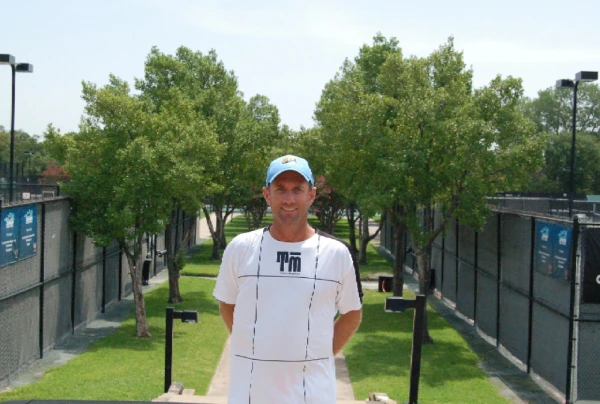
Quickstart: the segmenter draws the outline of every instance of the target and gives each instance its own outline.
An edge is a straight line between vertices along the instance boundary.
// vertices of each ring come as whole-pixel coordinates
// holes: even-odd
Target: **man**
[[[313,175],[306,159],[288,155],[275,160],[269,165],[263,194],[273,213],[273,222],[269,227],[239,235],[230,242],[225,251],[213,295],[220,303],[221,315],[231,334],[231,359],[229,403],[320,403],[336,403],[336,383],[334,355],[343,348],[360,324],[362,314],[361,305],[362,291],[359,278],[358,266],[348,245],[309,225],[307,220],[308,210],[316,196]]]

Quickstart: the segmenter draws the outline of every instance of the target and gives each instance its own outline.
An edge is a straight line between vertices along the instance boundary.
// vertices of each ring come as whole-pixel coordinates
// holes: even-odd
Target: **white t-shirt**
[[[333,322],[336,314],[360,309],[362,292],[356,263],[348,245],[319,230],[308,240],[292,243],[276,241],[266,228],[235,236],[225,250],[213,296],[221,302],[235,305],[233,328],[231,338],[231,359],[229,403],[253,403],[258,404],[279,403],[336,403],[336,381],[333,351]]]

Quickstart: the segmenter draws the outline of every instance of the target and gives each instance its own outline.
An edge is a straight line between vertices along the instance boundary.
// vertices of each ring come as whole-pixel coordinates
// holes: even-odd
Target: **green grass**
[[[184,276],[192,276],[217,277],[221,260],[211,260],[213,245],[213,241],[211,237],[200,246],[200,251],[190,258],[186,258],[186,263],[184,269],[180,272]],[[244,216],[240,215],[232,219],[225,227],[225,234],[227,242],[230,242],[235,236],[248,230]],[[271,216],[263,218],[262,226],[266,226],[271,223]]]
[[[365,399],[370,392],[382,391],[398,402],[407,402],[409,397],[410,375],[410,362],[412,342],[412,326],[414,310],[410,309],[403,313],[394,314],[383,311],[385,297],[391,295],[369,290],[365,292],[363,303],[363,321],[358,331],[344,350],[356,399]],[[429,306],[428,311],[429,332],[435,342],[431,345],[423,345],[419,391],[419,403],[480,403],[484,404],[509,403],[508,399],[502,397],[491,383],[488,376],[477,366],[479,360],[459,333],[454,329]],[[410,291],[406,291],[405,297],[409,298],[414,296]]]
[[[48,371],[39,381],[0,395],[0,401],[27,399],[120,400],[151,400],[162,394],[164,379],[165,310],[168,292],[168,282],[145,294],[148,320],[153,337],[149,339],[135,339],[135,320],[131,315],[116,332],[92,345],[87,351],[71,360],[66,364]],[[383,391],[400,403],[408,400],[413,310],[400,314],[385,313],[383,309],[385,297],[390,295],[367,290],[364,297],[363,321],[359,330],[344,350],[356,398],[365,399],[370,392]],[[429,331],[436,343],[423,347],[419,403],[509,403],[490,382],[489,378],[478,366],[478,357],[469,348],[465,340],[429,306],[428,311]],[[180,283],[184,304],[175,306],[177,310],[186,309],[199,310],[200,324],[175,323],[173,381],[183,382],[185,387],[195,389],[198,395],[205,394],[220,357],[227,335],[218,312],[218,303],[211,297],[215,281],[191,277],[181,277]],[[210,261],[212,245],[208,240],[197,255],[189,260],[183,274],[216,276],[220,262]],[[391,265],[370,246],[368,252],[369,265],[361,266],[362,275],[381,272],[391,273]],[[247,231],[244,218],[240,216],[227,225],[226,236],[229,241],[238,233]],[[336,236],[347,240],[348,227],[338,224]],[[317,220],[311,217],[311,223],[318,225]],[[407,291],[405,297],[411,297],[411,293]],[[265,218],[265,226],[271,219]]]
[[[167,304],[168,286],[166,282],[145,295],[146,310],[152,339],[139,339],[135,337],[135,320],[133,316],[128,317],[114,333],[96,342],[84,353],[72,359],[64,365],[50,370],[38,381],[0,395],[0,401],[30,399],[123,400],[143,400],[150,401],[163,393],[164,386],[165,342],[165,307],[172,306],[179,310],[185,309],[198,310],[200,320],[198,324],[188,324],[178,321],[174,323],[173,363],[172,380],[182,382],[186,388],[194,388],[198,394],[206,394],[227,337],[227,331],[220,318],[217,301],[211,296],[215,281],[192,278],[180,278],[180,285],[185,304],[177,305]]]

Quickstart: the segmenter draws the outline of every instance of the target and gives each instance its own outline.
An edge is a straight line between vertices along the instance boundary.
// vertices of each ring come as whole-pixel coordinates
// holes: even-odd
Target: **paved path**
[[[230,356],[230,344],[228,339],[225,344],[221,358],[211,382],[206,397],[202,397],[203,402],[213,402],[206,400],[211,400],[215,398],[226,397],[228,392],[229,382]],[[348,370],[343,352],[335,356],[338,396],[338,400],[347,400],[354,401],[354,394],[350,380]],[[202,220],[199,224],[198,232],[201,236],[205,234],[210,235],[206,220]]]

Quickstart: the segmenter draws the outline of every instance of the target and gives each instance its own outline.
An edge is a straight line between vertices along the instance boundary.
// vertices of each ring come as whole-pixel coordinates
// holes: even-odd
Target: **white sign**
[[[29,192],[23,192],[22,194],[22,198],[23,200],[27,200],[31,199],[31,196]]]

